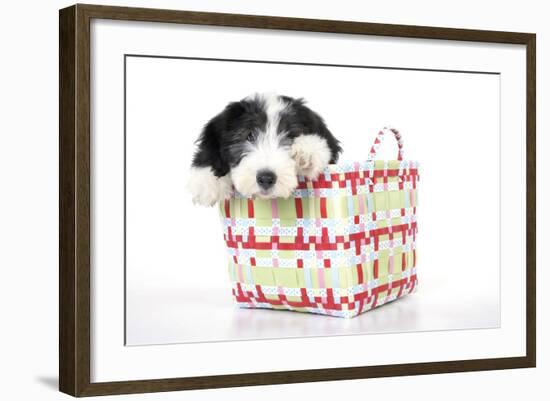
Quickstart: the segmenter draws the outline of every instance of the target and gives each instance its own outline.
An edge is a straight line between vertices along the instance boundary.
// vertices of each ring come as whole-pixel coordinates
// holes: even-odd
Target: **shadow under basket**
[[[367,161],[329,165],[315,181],[299,176],[299,185],[288,199],[251,199],[236,195],[220,203],[219,207],[229,259],[229,271],[232,282],[232,291],[238,306],[248,308],[265,308],[291,310],[349,318],[399,298],[417,289],[416,259],[418,162],[403,160],[401,135],[395,129],[385,129],[379,132]],[[393,133],[399,144],[398,159],[389,161],[374,160],[384,135],[387,131]]]

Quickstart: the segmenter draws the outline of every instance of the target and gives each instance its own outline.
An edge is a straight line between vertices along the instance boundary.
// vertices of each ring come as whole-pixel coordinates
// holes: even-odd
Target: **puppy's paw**
[[[231,180],[228,175],[221,177],[215,176],[210,167],[192,167],[187,185],[187,189],[191,193],[193,203],[204,206],[212,206],[216,204],[216,202],[229,198],[233,192]]]
[[[331,158],[331,153],[325,139],[315,134],[297,136],[291,148],[291,157],[295,160],[296,164],[297,174],[302,175],[310,179],[314,179],[318,177],[321,172],[326,168]]]

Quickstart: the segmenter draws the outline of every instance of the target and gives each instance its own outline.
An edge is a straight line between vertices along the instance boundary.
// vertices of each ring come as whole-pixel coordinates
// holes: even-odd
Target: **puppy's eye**
[[[254,142],[256,138],[256,136],[254,132],[250,132],[249,134],[248,132],[247,141],[250,142]]]

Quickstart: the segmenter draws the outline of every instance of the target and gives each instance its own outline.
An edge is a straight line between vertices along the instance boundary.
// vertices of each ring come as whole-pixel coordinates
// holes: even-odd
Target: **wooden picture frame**
[[[59,261],[59,391],[75,396],[86,396],[274,384],[429,374],[534,367],[536,362],[536,199],[536,146],[535,131],[536,111],[535,60],[536,38],[535,34],[355,22],[165,10],[89,5],[78,4],[61,10],[59,16],[59,92],[60,156],[59,179]],[[526,286],[526,356],[408,364],[235,374],[226,375],[92,383],[90,376],[90,180],[90,22],[93,18],[117,20],[159,22],[167,23],[334,33],[513,44],[526,45],[526,110],[527,188],[526,195],[526,257],[525,264]]]

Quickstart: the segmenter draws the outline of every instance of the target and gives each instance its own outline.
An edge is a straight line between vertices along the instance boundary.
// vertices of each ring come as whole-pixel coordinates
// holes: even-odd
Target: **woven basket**
[[[384,128],[378,135],[366,161],[329,165],[315,181],[299,177],[299,185],[288,199],[254,200],[237,194],[219,205],[229,258],[229,271],[232,282],[232,291],[239,307],[282,309],[344,317],[352,317],[415,291],[417,281],[416,268],[417,200],[418,166],[416,162],[403,160],[403,145],[399,131]],[[387,161],[374,160],[384,135],[389,133],[397,139],[399,149],[397,160]]]

